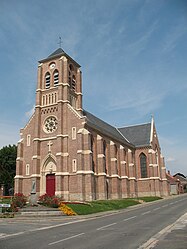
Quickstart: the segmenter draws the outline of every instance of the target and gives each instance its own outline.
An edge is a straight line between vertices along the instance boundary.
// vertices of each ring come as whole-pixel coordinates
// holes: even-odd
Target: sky
[[[162,152],[165,159],[166,168],[173,174],[179,172],[187,175],[187,68],[187,0],[181,0],[52,0],[0,0],[0,113],[1,117],[0,128],[0,148],[10,144],[16,144],[20,138],[19,130],[24,127],[32,113],[34,108],[38,61],[45,58],[59,48],[59,35],[62,39],[62,49],[81,65],[83,76],[83,108],[112,125],[116,127],[147,123],[151,121],[151,115],[153,115]]]

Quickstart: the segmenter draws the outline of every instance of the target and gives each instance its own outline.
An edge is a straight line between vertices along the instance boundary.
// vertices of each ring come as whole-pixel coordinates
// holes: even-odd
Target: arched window
[[[50,88],[50,74],[48,71],[45,76],[45,85],[46,89],[49,88]]]
[[[147,168],[146,155],[143,153],[141,153],[140,156],[140,164],[141,174],[141,178],[147,178]]]
[[[59,82],[59,74],[58,70],[55,70],[54,73],[54,86],[57,86]]]

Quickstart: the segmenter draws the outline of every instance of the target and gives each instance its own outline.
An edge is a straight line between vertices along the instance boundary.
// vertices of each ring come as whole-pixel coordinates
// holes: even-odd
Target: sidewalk
[[[152,249],[150,248],[159,249],[187,249],[187,213],[186,213],[180,217],[176,222],[171,225],[168,226],[162,230],[154,236],[139,248],[140,249]]]

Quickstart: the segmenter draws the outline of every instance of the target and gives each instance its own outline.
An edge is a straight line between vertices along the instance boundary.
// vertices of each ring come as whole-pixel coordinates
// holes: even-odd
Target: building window
[[[140,156],[140,164],[141,174],[141,178],[147,178],[147,165],[146,158],[145,154],[141,153]]]
[[[159,165],[159,161],[158,152],[156,148],[156,154],[155,152],[156,160],[156,164]]]
[[[91,153],[92,159],[91,158],[92,161],[92,171],[95,172],[96,172],[95,162],[94,158],[95,160],[95,144],[94,137],[91,133],[90,139],[91,145],[91,149],[92,155]]]
[[[72,140],[75,140],[76,138],[76,127],[72,127]]]
[[[57,70],[55,70],[54,75],[54,86],[57,86],[59,82],[59,74]]]
[[[29,175],[30,173],[30,165],[28,164],[26,164],[26,175]]]
[[[76,91],[76,79],[74,75],[73,74],[72,81],[72,90],[75,91]]]
[[[31,137],[30,133],[28,136],[27,134],[27,146],[30,146]]]
[[[104,170],[106,174],[108,173],[106,159],[106,153],[107,147],[106,142],[107,141],[103,140],[103,151],[104,159],[103,157],[104,163]]]
[[[46,89],[50,88],[50,74],[48,71],[45,76],[45,83]]]
[[[78,160],[74,159],[72,161],[72,171],[75,172],[77,171],[77,161]]]

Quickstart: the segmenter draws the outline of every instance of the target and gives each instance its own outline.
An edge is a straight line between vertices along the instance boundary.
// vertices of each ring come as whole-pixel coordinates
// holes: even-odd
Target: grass
[[[150,202],[162,199],[162,197],[154,196],[146,196],[148,197],[143,197],[137,198],[137,200],[141,200],[145,202]]]
[[[144,197],[140,198],[132,198],[117,200],[110,200],[96,201],[90,202],[86,204],[67,204],[71,209],[79,215],[85,215],[100,212],[115,210],[123,209],[134,205],[140,204],[139,200],[140,201],[141,200],[145,202],[149,202],[157,200],[163,198],[157,197]]]

